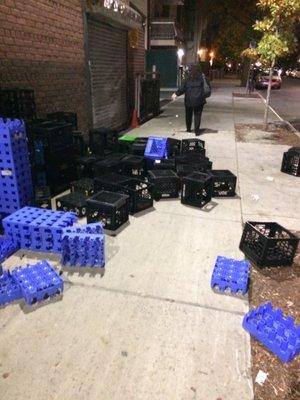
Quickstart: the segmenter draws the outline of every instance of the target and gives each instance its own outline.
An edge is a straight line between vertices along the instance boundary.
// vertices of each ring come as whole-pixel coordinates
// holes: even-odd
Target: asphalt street
[[[282,88],[279,90],[272,90],[270,104],[273,109],[285,120],[290,121],[293,126],[300,132],[300,79],[285,77],[283,79]],[[258,90],[266,98],[267,91],[265,90]]]

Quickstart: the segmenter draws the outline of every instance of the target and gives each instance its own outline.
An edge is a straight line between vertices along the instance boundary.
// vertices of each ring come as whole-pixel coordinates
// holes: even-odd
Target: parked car
[[[295,69],[291,71],[290,76],[296,78],[300,78],[300,69],[298,68],[299,69]]]
[[[263,70],[265,71],[262,71],[257,75],[255,87],[258,89],[264,89],[268,87],[269,81],[269,71],[267,70]],[[271,85],[271,89],[281,89],[282,79],[280,75],[277,70],[274,70]]]

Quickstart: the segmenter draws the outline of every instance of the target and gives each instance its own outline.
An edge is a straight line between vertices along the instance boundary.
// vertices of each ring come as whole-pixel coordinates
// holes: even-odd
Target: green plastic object
[[[126,135],[121,136],[118,140],[120,141],[127,142],[133,142],[135,141],[137,137],[132,135],[124,134]]]

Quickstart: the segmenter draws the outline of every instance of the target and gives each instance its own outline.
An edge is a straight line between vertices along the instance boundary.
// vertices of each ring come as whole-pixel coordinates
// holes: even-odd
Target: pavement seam
[[[269,216],[280,218],[292,219],[295,220],[300,221],[300,218],[292,217],[284,215],[279,215],[272,213],[272,215],[269,214]],[[245,213],[245,214],[242,215],[244,216],[258,216],[258,214],[249,213]],[[264,215],[259,217],[266,217],[267,219],[268,215],[268,214]]]
[[[173,215],[195,219],[195,218],[197,219],[209,221],[222,222],[241,223],[241,221],[239,220],[224,219],[211,217],[212,218],[207,218],[204,216],[193,215],[189,215],[173,212],[169,212],[165,211],[155,210],[159,213],[167,215]],[[237,197],[236,200],[239,200]],[[209,214],[208,211],[207,214]],[[219,203],[218,204],[219,206]]]
[[[233,111],[234,129],[235,146],[236,154],[235,152],[236,157],[237,173],[237,178],[238,186],[240,197],[239,196],[240,202],[240,222],[242,230],[243,230],[244,213],[243,212],[242,191],[240,183],[240,177],[239,160],[238,145],[235,130],[236,119],[235,106],[235,99],[232,95],[232,107]],[[253,364],[252,355],[252,348],[250,340],[250,336],[247,339],[248,346],[248,350],[249,354],[248,353],[249,361],[248,370],[249,372],[250,378],[246,378],[250,388],[250,391],[252,394],[251,398],[254,399],[254,389],[252,381],[252,372],[251,368]],[[247,305],[248,309],[250,309],[250,305],[249,296],[247,299]]]
[[[239,161],[238,148],[236,136],[235,131],[234,129],[235,148],[235,155],[237,170],[238,183],[238,187],[240,195],[240,222],[243,229],[243,211],[242,194],[241,190],[240,181],[239,176],[240,178]],[[232,107],[233,113],[234,127],[236,122],[235,113],[235,100],[233,95],[232,98]]]
[[[69,284],[70,286],[74,286],[89,287],[89,289],[93,289],[110,293],[120,294],[126,296],[141,298],[163,302],[171,303],[177,305],[181,305],[203,309],[240,316],[244,316],[245,312],[240,311],[228,310],[199,303],[173,299],[165,297],[157,296],[149,294],[136,292],[127,290],[123,290],[114,288],[109,288],[101,286],[90,286],[83,283],[79,283],[70,281],[65,278],[65,283]],[[247,300],[246,299],[240,299],[243,301]]]

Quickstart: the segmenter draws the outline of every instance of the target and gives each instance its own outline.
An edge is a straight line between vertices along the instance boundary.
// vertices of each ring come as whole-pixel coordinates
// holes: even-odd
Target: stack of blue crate
[[[9,257],[15,252],[18,250],[18,247],[12,239],[12,238],[7,237],[3,236],[5,237],[0,237],[0,263],[1,263],[7,259]]]
[[[20,286],[16,282],[9,271],[3,271],[2,274],[0,270],[0,306],[4,306],[5,305],[13,302],[22,298],[23,297]]]
[[[16,267],[11,273],[13,279],[19,286],[26,303],[30,305],[47,299],[62,293],[64,288],[63,281],[54,269],[46,260],[43,260],[33,265],[28,265],[25,267]]]
[[[300,354],[300,325],[295,325],[295,318],[291,316],[285,317],[281,308],[274,309],[271,302],[259,305],[257,308],[251,310],[244,316],[243,323],[243,328],[247,331],[278,357],[283,362],[291,362],[294,358]]]
[[[13,269],[12,272],[8,271],[0,271],[0,306],[6,305],[22,298],[24,298],[26,303],[30,305],[40,302],[62,293],[64,288],[63,280],[62,279],[55,270],[45,259],[33,265],[27,265],[24,267],[18,267]]]
[[[33,196],[33,188],[32,183],[26,132],[23,120],[0,119],[0,212],[7,214],[13,213],[24,206],[32,204]]]
[[[247,294],[249,285],[250,265],[249,261],[245,260],[241,260],[231,259],[226,257],[218,256],[215,264],[211,280],[211,285],[212,289],[222,292],[227,292],[237,296],[237,294],[246,295]]]
[[[102,268],[105,266],[105,254],[104,250],[105,240],[102,223],[94,223],[96,224],[78,225],[70,228],[66,228],[63,230],[62,243],[62,264],[72,266]]]
[[[55,211],[31,207],[25,207],[3,219],[3,227],[8,238],[12,239],[15,245],[21,248],[37,251],[60,253],[61,251],[61,247],[63,228],[71,226],[78,220],[75,214],[69,212]]]

